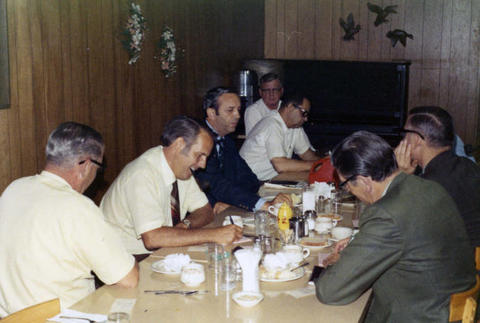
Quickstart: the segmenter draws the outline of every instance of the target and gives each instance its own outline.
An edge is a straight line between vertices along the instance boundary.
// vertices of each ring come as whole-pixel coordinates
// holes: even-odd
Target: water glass
[[[357,199],[356,201],[355,199],[355,208],[354,212],[352,216],[352,224],[354,228],[358,228],[359,226],[359,222],[360,216],[362,213],[366,206],[363,202]]]
[[[124,312],[111,312],[113,313],[109,313],[108,316],[107,322],[110,323],[129,323],[130,321],[129,314]]]
[[[267,212],[260,210],[256,211],[255,210],[254,216],[255,226],[255,230],[256,236],[260,237],[264,237],[269,235],[269,217]]]
[[[221,280],[220,289],[224,291],[228,291],[233,289],[234,288],[236,284],[237,268],[235,260],[233,259],[229,253],[225,253],[225,255],[222,261],[222,265]]]
[[[219,245],[215,243],[209,243],[208,246],[208,268],[211,269],[217,269],[220,267],[222,258],[224,253],[224,249],[222,245]]]

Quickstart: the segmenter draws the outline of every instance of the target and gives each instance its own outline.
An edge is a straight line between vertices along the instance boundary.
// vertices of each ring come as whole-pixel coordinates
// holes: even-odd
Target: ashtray
[[[260,293],[247,291],[241,291],[232,295],[232,299],[238,304],[241,306],[246,307],[252,307],[256,305],[263,300],[264,296]]]

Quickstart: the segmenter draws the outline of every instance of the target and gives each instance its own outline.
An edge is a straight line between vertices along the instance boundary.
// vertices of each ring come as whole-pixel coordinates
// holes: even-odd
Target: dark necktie
[[[223,137],[217,137],[215,141],[216,145],[218,145],[217,153],[218,153],[219,164],[220,168],[223,168],[224,156],[223,157],[224,149],[224,144],[225,138]]]
[[[174,226],[180,222],[180,207],[177,181],[175,181],[172,185],[171,200],[170,202],[171,206],[171,210],[172,222],[173,226]]]

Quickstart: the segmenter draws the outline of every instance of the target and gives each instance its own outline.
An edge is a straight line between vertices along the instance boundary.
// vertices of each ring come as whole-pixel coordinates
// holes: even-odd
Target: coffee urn
[[[238,72],[235,78],[234,82],[237,92],[240,97],[241,101],[241,113],[242,117],[237,127],[236,134],[245,134],[244,127],[243,116],[246,108],[254,102],[257,97],[256,93],[258,92],[257,87],[258,80],[257,75],[254,70],[243,69]]]

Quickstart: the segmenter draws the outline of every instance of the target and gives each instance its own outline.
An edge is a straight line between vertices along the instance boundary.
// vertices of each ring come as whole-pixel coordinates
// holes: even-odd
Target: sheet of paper
[[[117,312],[124,312],[130,315],[134,306],[136,302],[136,299],[132,298],[116,298],[110,309],[110,313]]]

